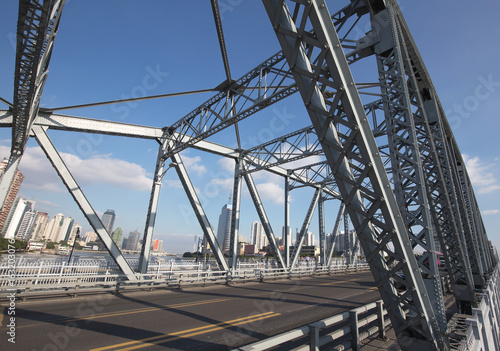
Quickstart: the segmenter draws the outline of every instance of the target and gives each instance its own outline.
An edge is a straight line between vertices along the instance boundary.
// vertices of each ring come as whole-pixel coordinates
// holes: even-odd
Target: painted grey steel
[[[444,349],[446,343],[439,331],[430,300],[428,296],[402,219],[361,101],[350,72],[342,47],[325,2],[312,0],[304,4],[296,4],[293,18],[285,1],[263,1],[272,25],[292,71],[303,100],[323,147],[325,154],[334,174],[341,193],[369,263],[383,299],[389,308],[391,320],[398,336],[412,335],[413,347],[426,347],[430,349]],[[403,269],[406,291],[400,294],[393,285],[397,269]],[[346,129],[347,141],[340,140],[334,126],[341,122]],[[332,100],[325,101],[323,93],[327,87],[335,90]],[[316,35],[305,32],[304,27],[309,21]],[[372,197],[370,201],[361,198],[361,190]],[[412,312],[407,316],[402,312],[406,307]],[[380,210],[380,217],[372,217]],[[348,158],[355,158],[355,162],[350,163]],[[385,258],[386,253],[390,257],[389,263]],[[358,150],[353,149],[355,139]],[[388,247],[389,241],[395,249]],[[305,45],[310,45],[306,53]]]
[[[310,126],[294,132],[293,132],[270,141],[246,150],[242,153],[246,156],[253,156],[253,159],[260,162],[246,162],[247,167],[244,171],[249,172],[261,170],[286,163],[298,160],[322,153],[322,149],[317,137],[312,126]]]
[[[49,1],[21,0],[19,4],[19,14],[17,32],[17,43],[14,79],[14,96],[12,109],[14,117],[12,132],[12,145],[11,154],[23,154],[33,122],[38,112],[40,100],[47,76],[49,64],[63,9],[66,0]]]
[[[296,266],[299,259],[305,237],[309,228],[315,209],[318,204],[320,197],[320,193],[321,193],[320,189],[316,189],[312,199],[303,223],[292,252],[291,253],[291,262],[290,267],[292,268]]]
[[[319,257],[321,265],[326,265],[327,259],[327,252],[326,254],[327,248],[326,242],[325,223],[325,211],[324,206],[325,198],[322,189],[319,189],[320,191],[318,202],[318,225],[320,253]]]
[[[165,136],[173,142],[172,147],[164,154],[164,158],[170,157],[174,153],[179,152],[190,146],[267,107],[295,93],[297,89],[291,75],[286,67],[286,62],[281,51],[258,66],[230,85],[222,87],[224,90],[204,103],[187,115],[172,125],[165,128]],[[231,99],[228,99],[228,91],[231,91]]]
[[[179,154],[174,154],[171,158],[175,165],[175,169],[191,204],[193,210],[198,220],[205,237],[214,255],[219,267],[223,271],[228,271],[229,268],[218,242],[200,201],[198,197],[195,189],[190,179],[186,169]]]
[[[336,239],[338,235],[344,212],[345,208],[345,205],[341,202],[338,213],[334,227],[332,231],[329,248],[328,250],[327,257],[326,265],[329,266],[331,263],[333,252],[334,252]]]
[[[347,212],[348,211],[344,211],[343,217],[344,231],[344,246],[343,250],[347,260],[347,264],[352,264],[354,260],[354,254],[353,247],[354,249],[354,244],[355,243],[351,242],[351,237],[349,231],[349,216]]]
[[[285,267],[289,268],[290,264],[290,247],[292,243],[289,242],[290,220],[290,178],[291,177],[287,176],[283,178],[285,183],[284,188],[284,231],[283,235],[284,251],[283,253],[285,257],[284,258]]]
[[[94,230],[100,238],[116,263],[129,280],[138,280],[139,276],[132,270],[118,247],[104,227],[99,217],[85,196],[83,192],[67,167],[59,154],[53,145],[46,132],[41,126],[33,126],[32,131],[39,144],[58,174],[84,215],[87,219]]]
[[[427,176],[427,184],[429,192],[434,198],[431,208],[431,214],[433,215],[440,242],[441,248],[445,257],[447,268],[453,284],[453,291],[458,300],[468,303],[472,302],[474,298],[474,282],[466,249],[457,201],[449,163],[440,123],[438,121],[429,126],[437,154],[438,162],[428,166],[434,168],[438,167],[440,178],[435,178]]]
[[[211,0],[211,3],[214,20],[218,37],[219,44],[223,61],[224,66],[227,80],[227,85],[231,84],[232,80],[231,77],[227,51],[224,38],[222,23],[219,5],[217,0]]]
[[[484,278],[489,269],[486,265],[487,258],[478,237],[479,235],[475,221],[470,193],[470,187],[467,178],[466,171],[462,163],[457,163],[456,170],[458,174],[458,178],[460,194],[462,199],[464,216],[463,219],[467,224],[470,235],[467,239],[469,243],[468,250],[473,256],[475,262],[472,267],[474,276],[474,280],[475,285],[483,286],[485,282]],[[475,267],[476,271],[473,271]]]
[[[233,194],[232,192],[233,199],[231,215],[230,243],[229,252],[229,265],[232,270],[237,270],[237,258],[239,254],[238,250],[239,242],[239,229],[240,213],[241,191],[242,175],[241,175],[243,163],[240,159],[236,159],[235,166],[233,186]]]
[[[6,168],[0,179],[0,206],[3,206],[14,178],[29,137],[30,130],[38,112],[40,100],[47,77],[49,64],[63,9],[66,0],[49,1],[37,0],[20,0],[19,5],[19,15],[17,23],[17,41],[14,77],[14,91],[13,102],[10,106],[13,115],[12,128],[12,142],[10,156]]]
[[[442,293],[437,285],[435,257],[430,229],[429,208],[453,283],[454,296],[465,309],[474,307],[475,288],[484,286],[484,278],[492,272],[499,260],[486,234],[475,196],[456,142],[434,87],[399,8],[394,0],[353,0],[333,15],[328,14],[325,1],[293,1],[265,0],[264,4],[283,49],[236,81],[232,81],[217,0],[211,1],[226,76],[226,80],[217,87],[203,90],[220,92],[171,126],[158,128],[53,114],[58,108],[39,111],[38,105],[64,1],[21,1],[16,64],[15,98],[8,111],[0,110],[0,126],[13,128],[13,151],[7,171],[0,185],[0,197],[5,194],[15,173],[30,130],[37,136],[75,200],[104,241],[125,275],[130,279],[147,278],[149,250],[157,214],[161,183],[167,159],[171,159],[206,238],[215,253],[221,274],[236,273],[241,179],[243,175],[281,271],[290,274],[290,245],[287,241],[289,224],[289,196],[292,189],[306,186],[314,188],[316,192],[303,225],[308,228],[314,208],[318,206],[322,264],[330,264],[334,246],[334,238],[329,248],[325,246],[324,201],[331,199],[341,202],[333,237],[338,232],[342,215],[349,215],[400,339],[409,335],[414,349],[447,348],[443,331]],[[160,144],[144,234],[144,243],[137,275],[102,228],[99,219],[60,158],[44,131],[52,129],[148,139]],[[234,181],[230,260],[227,264],[205,213],[178,153],[188,147],[234,159],[236,164]],[[291,95],[299,90],[313,125],[247,150],[242,150],[237,122]],[[284,261],[250,172],[270,171],[285,178],[285,204]],[[348,64],[370,58],[375,52],[378,57],[381,83],[354,83]],[[233,124],[235,128],[237,149],[203,140]],[[354,30],[370,18],[374,27],[364,38],[355,38]],[[35,24],[28,9],[54,6],[52,11],[41,10],[40,22]],[[307,165],[287,170],[285,164],[300,159]],[[139,98],[146,99],[196,93],[200,90]],[[311,164],[306,158],[319,154],[327,161]],[[418,260],[411,251],[418,246],[426,250]],[[386,6],[394,16],[382,26]],[[360,93],[373,101],[361,105]],[[110,101],[65,108],[103,105]],[[395,280],[407,289],[395,290]],[[289,3],[295,4],[294,12],[288,12]],[[38,76],[27,74],[34,66]],[[32,31],[20,31],[21,26],[28,26]],[[383,108],[387,118],[379,119]],[[387,137],[390,143],[376,143]],[[395,273],[403,270],[404,278]],[[299,249],[291,259],[296,260]]]
[[[163,141],[160,145],[157,160],[151,192],[148,210],[146,217],[146,221],[141,252],[139,259],[139,272],[143,274],[147,272],[151,246],[156,218],[161,187],[162,183],[162,179],[166,171],[164,172],[165,160],[161,157],[168,141]]]
[[[460,220],[461,229],[460,235],[461,243],[463,246],[463,250],[467,256],[471,271],[474,285],[479,287],[484,284],[482,269],[480,265],[480,258],[478,257],[476,249],[473,242],[473,235],[467,215],[463,196],[461,183],[459,177],[459,172],[457,166],[457,156],[456,151],[449,137],[446,138],[447,145],[448,157],[450,164],[451,170],[450,174],[455,192],[455,198]]]
[[[386,122],[386,127],[394,188],[395,196],[414,249],[418,248],[423,253],[418,260],[421,271],[430,282],[426,283],[428,295],[433,303],[433,308],[442,333],[447,330],[447,324],[440,278],[428,201],[426,191],[422,164],[417,139],[410,94],[408,88],[408,77],[412,78],[412,72],[407,73],[405,69],[402,36],[390,1],[385,9],[371,16],[372,26],[380,38],[384,38],[374,46],[376,56]],[[384,31],[389,34],[383,35]]]
[[[251,174],[245,174],[244,177],[248,189],[259,217],[260,221],[263,226],[271,248],[273,254],[275,258],[278,263],[279,267],[284,268],[286,267],[282,257],[281,253],[277,244],[276,239],[262,202]],[[245,168],[244,162],[246,162],[242,160],[242,167]]]
[[[431,213],[450,276],[454,286],[453,291],[458,301],[462,301],[466,304],[473,302],[474,290],[473,280],[467,253],[464,249],[464,241],[461,237],[462,230],[457,205],[453,183],[450,174],[451,170],[442,126],[447,121],[438,99],[434,87],[405,21],[397,4],[393,2],[393,5],[404,42],[406,70],[410,75],[408,86],[412,103],[416,109],[414,115],[417,136],[420,151],[423,162],[422,166],[425,174],[426,187]]]

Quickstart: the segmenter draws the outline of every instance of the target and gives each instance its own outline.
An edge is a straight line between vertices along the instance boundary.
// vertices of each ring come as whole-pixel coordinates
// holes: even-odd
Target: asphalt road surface
[[[73,298],[63,297],[40,300],[16,301],[15,310],[15,344],[10,342],[7,326],[10,322],[7,303],[2,303],[3,314],[0,332],[0,350],[46,351],[65,350],[176,350],[226,350],[253,342],[368,303],[380,298],[371,274],[367,272],[354,274],[311,277],[292,280],[282,280],[200,288],[187,288],[183,290],[163,290],[128,292],[119,295],[105,294],[90,295]]]

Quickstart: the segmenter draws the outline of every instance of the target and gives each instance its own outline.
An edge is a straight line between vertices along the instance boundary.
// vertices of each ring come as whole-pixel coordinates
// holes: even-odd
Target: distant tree
[[[188,258],[195,257],[195,254],[190,252],[185,252],[183,255],[184,258]]]
[[[83,246],[78,243],[75,243],[74,248],[77,250],[82,250],[83,248]]]
[[[55,248],[55,244],[57,243],[51,242],[47,242],[46,245],[46,249],[53,249]]]
[[[11,245],[10,247],[11,249],[13,245],[16,250],[22,250],[26,249],[27,243],[28,242],[17,240],[16,239],[14,244],[10,244]],[[0,250],[7,250],[9,249],[9,243],[10,243],[9,239],[4,238],[0,238]]]

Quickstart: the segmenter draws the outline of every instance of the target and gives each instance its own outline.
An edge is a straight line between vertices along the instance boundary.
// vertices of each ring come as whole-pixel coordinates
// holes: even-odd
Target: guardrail
[[[140,281],[129,281],[121,274],[115,274],[101,267],[89,266],[68,266],[64,264],[56,267],[52,266],[46,266],[42,264],[36,267],[16,267],[14,276],[7,273],[0,275],[0,292],[11,292],[14,288],[18,299],[26,299],[28,296],[62,294],[76,295],[83,292],[102,291],[109,291],[118,292],[129,289],[145,289],[149,290],[160,287],[173,288],[182,288],[190,285],[229,284],[252,281],[262,281],[271,279],[298,278],[305,276],[327,274],[350,273],[369,270],[369,266],[364,263],[352,265],[312,266],[297,267],[292,270],[287,270],[280,268],[243,268],[233,271],[203,270],[200,265],[196,265],[192,270],[172,269],[164,269],[160,266],[156,267],[152,266],[147,274],[142,274]]]
[[[303,350],[319,350],[320,347],[327,345],[329,350],[359,350],[360,342],[373,335],[378,333],[378,337],[382,339],[386,339],[386,327],[388,323],[387,311],[383,307],[382,299],[374,302],[328,318],[282,333],[264,340],[258,341],[235,349],[232,351],[249,351],[266,350],[277,347],[288,350],[293,349],[294,351]]]
[[[500,336],[499,338],[500,327],[500,269],[498,264],[489,279],[486,286],[482,293],[478,294],[480,301],[477,308],[472,308],[472,317],[464,319],[467,327],[466,337],[461,341],[457,347],[451,349],[462,351],[487,351],[500,350]]]

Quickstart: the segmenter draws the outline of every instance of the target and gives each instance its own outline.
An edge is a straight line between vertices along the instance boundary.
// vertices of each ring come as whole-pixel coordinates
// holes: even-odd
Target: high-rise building
[[[8,219],[5,224],[5,237],[10,239],[15,238],[21,240],[25,240],[29,239],[29,235],[36,215],[36,211],[34,210],[35,202],[19,197],[15,201]]]
[[[232,211],[231,207],[226,204],[223,206],[219,219],[217,233],[217,240],[223,251],[229,251],[230,241],[231,221],[231,217]]]
[[[123,232],[123,231],[119,226],[117,229],[113,231],[112,235],[112,239],[119,248],[122,240]]]
[[[45,233],[49,220],[49,218],[48,213],[42,212],[37,212],[37,217],[36,217],[34,225],[32,229],[31,240],[35,241],[39,241],[42,240],[43,236]]]
[[[123,238],[122,243],[121,249],[123,250],[127,248],[128,240],[128,238]]]
[[[82,225],[81,227],[78,223],[73,225],[71,229],[70,234],[67,240],[66,240],[67,242],[70,246],[74,244],[75,240],[80,236],[82,229]]]
[[[255,246],[255,250],[260,250],[268,245],[268,240],[264,232],[264,229],[261,223],[257,221],[254,221],[251,226],[251,236],[250,243]]]
[[[104,227],[110,235],[112,233],[115,219],[116,215],[115,216],[115,211],[111,209],[107,209],[107,211],[103,214],[102,218],[102,222],[104,226]]]
[[[33,208],[26,211],[20,224],[19,225],[15,238],[19,240],[25,241],[29,241],[31,237],[32,228],[33,228],[37,215],[37,211]]]
[[[59,236],[59,233],[61,229],[64,219],[64,215],[61,213],[57,213],[49,222],[47,226],[46,232],[44,236],[44,239],[48,241],[55,242]]]
[[[74,219],[70,217],[65,217],[63,220],[58,236],[54,242],[58,242],[63,241],[68,242],[70,236],[74,221]]]
[[[89,231],[85,233],[85,239],[84,239],[86,243],[93,242],[95,242],[97,239],[97,233]]]
[[[129,250],[138,250],[139,238],[141,234],[139,231],[133,231],[131,232],[130,232],[128,237],[126,249]]]
[[[6,220],[10,212],[11,212],[12,206],[17,197],[18,192],[24,179],[24,175],[19,171],[17,169],[14,178],[8,192],[4,203],[1,209],[0,214],[0,233],[4,233],[8,228],[4,228]],[[4,159],[0,164],[0,179],[5,172],[6,167],[8,163],[8,159]]]
[[[315,246],[315,238],[313,233],[309,231],[307,231],[304,243],[303,245],[306,246]]]

